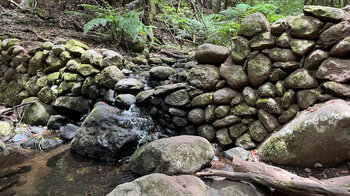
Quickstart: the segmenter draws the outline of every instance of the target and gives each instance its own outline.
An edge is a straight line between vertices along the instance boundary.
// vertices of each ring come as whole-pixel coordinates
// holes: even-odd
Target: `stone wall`
[[[230,145],[240,146],[246,149],[253,149],[271,133],[279,129],[295,117],[299,111],[307,109],[313,111],[312,106],[319,102],[324,102],[335,97],[346,99],[350,98],[350,26],[348,10],[317,6],[304,6],[304,14],[298,16],[281,19],[270,25],[262,13],[255,13],[245,17],[237,36],[233,38],[230,50],[226,47],[207,44],[199,46],[195,55],[195,60],[199,63],[187,72],[187,83],[182,83],[159,86],[154,89],[139,93],[136,97],[137,102],[144,106],[146,102],[151,104],[151,115],[164,126],[168,126],[183,134],[197,134],[206,138],[211,141],[216,141],[223,146]]]

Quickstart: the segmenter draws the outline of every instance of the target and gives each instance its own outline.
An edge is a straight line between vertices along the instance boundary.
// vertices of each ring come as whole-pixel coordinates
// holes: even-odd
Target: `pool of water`
[[[21,174],[18,174],[19,178],[18,182],[14,185],[2,192],[0,192],[0,195],[14,195],[23,196],[28,195],[53,196],[57,195],[72,196],[92,196],[105,195],[114,189],[117,185],[134,180],[135,178],[128,169],[128,165],[125,163],[108,163],[86,158],[72,153],[70,152],[68,143],[58,148],[46,153],[37,152],[29,155],[20,151],[17,155],[11,155],[5,160],[0,159],[0,173],[23,166],[30,166],[31,168],[29,172]]]

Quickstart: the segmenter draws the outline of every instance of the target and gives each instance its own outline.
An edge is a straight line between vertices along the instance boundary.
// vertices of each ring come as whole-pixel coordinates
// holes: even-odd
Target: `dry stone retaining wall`
[[[304,6],[304,14],[297,16],[284,18],[272,24],[268,23],[265,17],[260,13],[255,13],[246,17],[243,22],[237,36],[232,39],[231,49],[221,46],[206,44],[199,46],[195,55],[195,59],[199,64],[190,69],[187,75],[187,82],[156,87],[155,89],[142,92],[136,96],[137,103],[149,103],[153,105],[151,115],[165,126],[171,127],[184,134],[197,134],[206,138],[211,141],[217,140],[222,146],[234,145],[249,149],[254,148],[272,133],[294,118],[299,111],[307,109],[317,103],[326,101],[335,97],[346,99],[350,98],[350,26],[348,8],[341,9],[317,6]]]

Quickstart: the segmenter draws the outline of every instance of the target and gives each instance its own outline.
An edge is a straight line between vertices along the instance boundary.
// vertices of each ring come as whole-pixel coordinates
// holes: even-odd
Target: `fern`
[[[106,26],[106,25],[108,21],[107,19],[103,18],[96,18],[89,21],[89,22],[85,24],[83,29],[84,33],[88,33],[91,30],[96,27],[102,26],[102,27]]]

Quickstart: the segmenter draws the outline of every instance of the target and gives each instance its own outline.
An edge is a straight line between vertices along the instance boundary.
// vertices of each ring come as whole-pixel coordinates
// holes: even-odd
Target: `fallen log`
[[[268,165],[263,163],[255,162],[245,161],[239,158],[234,158],[233,162],[234,172],[230,172],[219,170],[211,170],[207,172],[199,172],[195,174],[198,176],[218,176],[225,177],[231,180],[248,182],[257,183],[265,186],[270,187],[282,193],[289,195],[350,195],[350,188],[337,186],[332,185],[324,183],[320,181],[307,178],[300,177],[287,171],[280,168]]]
[[[11,108],[5,110],[1,112],[0,113],[0,119],[2,118],[11,119],[10,117],[5,114],[7,114],[14,111],[14,110],[23,106],[30,105],[36,102],[31,101],[33,102],[26,102],[15,106]]]

